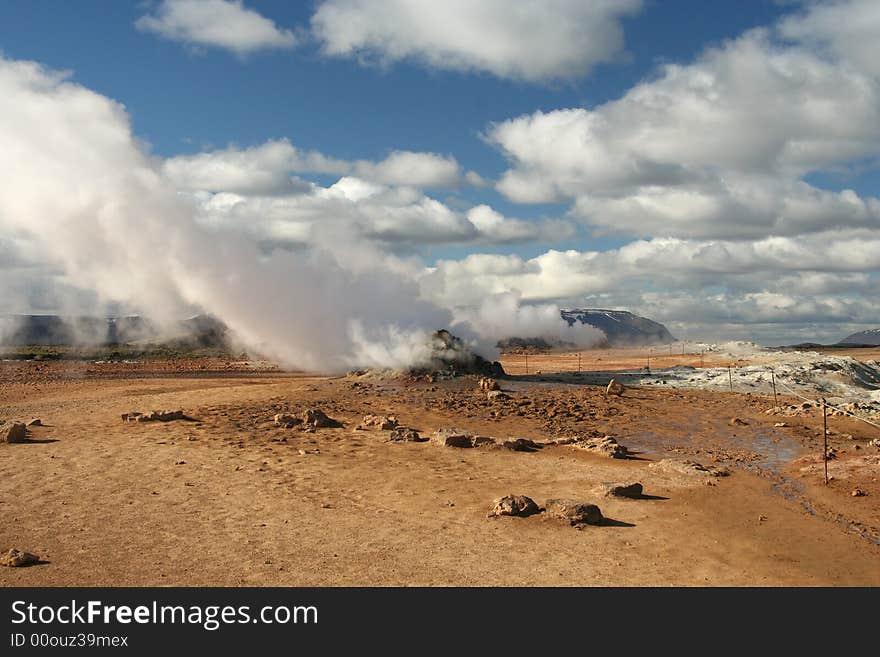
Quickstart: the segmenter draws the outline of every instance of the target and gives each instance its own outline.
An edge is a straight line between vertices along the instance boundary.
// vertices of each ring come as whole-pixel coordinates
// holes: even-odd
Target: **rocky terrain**
[[[800,399],[757,391],[700,390],[657,385],[624,385],[619,395],[607,392],[607,379],[620,375],[621,353],[599,351],[581,353],[582,365],[594,372],[613,361],[604,385],[553,381],[553,376],[516,374],[519,360],[501,361],[509,376],[407,377],[362,373],[331,377],[286,373],[260,363],[185,360],[151,364],[0,362],[0,463],[0,550],[8,564],[0,569],[1,585],[376,585],[380,584],[549,585],[880,585],[880,511],[877,507],[880,430],[843,415],[830,417],[829,485],[823,483],[821,415],[815,407],[793,409]],[[533,358],[532,367],[551,372],[554,355]]]

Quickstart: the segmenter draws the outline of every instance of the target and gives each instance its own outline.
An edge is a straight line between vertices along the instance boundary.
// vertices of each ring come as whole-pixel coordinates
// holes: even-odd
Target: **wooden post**
[[[773,370],[771,370],[771,379],[773,390],[775,407],[778,408],[779,406],[775,378],[775,374]]]
[[[528,373],[528,353],[525,353],[525,370],[526,376]]]
[[[704,353],[702,348],[701,347],[700,356],[700,368],[703,368],[704,363],[704,359],[703,355]]]
[[[652,348],[650,346],[648,352],[646,369],[649,370],[650,370],[650,364],[651,352]]]
[[[579,351],[578,353],[578,363],[577,370],[579,374],[581,371],[581,355]]]
[[[732,377],[731,367],[729,364],[728,369],[729,379],[730,391],[733,392]]]
[[[824,484],[828,486],[828,457],[827,440],[828,436],[827,421],[827,407],[825,398],[822,398],[823,422],[823,452],[824,474]]]

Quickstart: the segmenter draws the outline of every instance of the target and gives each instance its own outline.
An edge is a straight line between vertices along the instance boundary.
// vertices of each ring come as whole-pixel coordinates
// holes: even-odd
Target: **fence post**
[[[528,354],[526,351],[525,356],[525,370],[526,376],[528,373]]]
[[[771,369],[771,379],[773,390],[775,407],[778,408],[779,406],[778,402],[777,389],[775,379],[775,372]]]
[[[733,391],[731,367],[729,364],[728,369],[729,379],[730,391],[733,392]]]
[[[827,440],[828,436],[827,421],[827,406],[825,398],[822,398],[823,422],[823,453],[824,475],[824,484],[828,486],[828,457]]]

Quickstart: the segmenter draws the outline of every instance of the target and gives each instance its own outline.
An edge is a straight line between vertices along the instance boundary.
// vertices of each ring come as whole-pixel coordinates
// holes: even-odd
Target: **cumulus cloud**
[[[312,16],[312,31],[322,43],[324,53],[331,56],[352,57],[388,63],[412,58],[436,69],[486,72],[500,77],[535,82],[584,76],[597,64],[611,60],[623,50],[624,37],[620,19],[639,12],[642,0],[520,0],[513,5],[505,0],[485,0],[481,2],[462,0],[428,3],[417,0],[325,0]]]
[[[579,108],[535,113],[492,125],[486,137],[508,157],[512,165],[496,185],[511,200],[530,203],[574,199],[574,214],[590,225],[637,235],[761,236],[768,234],[794,235],[830,226],[878,226],[878,204],[876,198],[861,199],[852,190],[834,194],[805,183],[803,176],[876,155],[880,144],[880,86],[863,71],[831,61],[801,47],[774,43],[766,30],[755,30],[702,54],[692,65],[666,65],[655,79],[638,84],[618,99],[591,109]]]
[[[263,194],[279,193],[303,186],[293,177],[293,173],[343,173],[351,168],[348,163],[330,158],[314,151],[302,152],[285,139],[268,141],[261,145],[244,149],[234,147],[189,155],[182,155],[165,160],[162,166],[165,174],[180,190]]]
[[[163,0],[152,12],[140,17],[135,24],[138,29],[156,34],[164,38],[194,46],[204,46],[227,49],[241,56],[260,50],[279,48],[290,48],[297,44],[297,37],[291,30],[280,28],[273,21],[246,7],[241,0]]]
[[[235,146],[189,155],[176,156],[165,161],[163,165],[164,171],[181,190],[220,191],[261,194],[283,192],[299,186],[300,181],[293,179],[294,174],[316,173],[321,174],[351,174],[361,179],[381,184],[427,188],[456,187],[461,181],[461,169],[455,157],[428,152],[394,151],[381,161],[359,160],[351,162],[330,157],[317,151],[304,151],[296,147],[286,138],[243,149]]]
[[[385,184],[396,185],[407,185],[421,188],[442,187],[453,187],[459,184],[461,176],[459,164],[454,158],[431,153],[404,151],[395,151],[379,162],[359,161],[354,164],[354,173],[361,178]]]
[[[784,37],[799,42],[804,42],[823,49],[842,60],[850,62],[861,70],[880,77],[880,60],[877,53],[876,43],[877,35],[880,30],[880,4],[872,0],[835,0],[823,3],[808,2],[807,9],[784,19],[779,26],[779,31]]]
[[[432,244],[475,244],[484,243],[505,244],[521,242],[557,242],[570,237],[574,230],[571,222],[555,219],[528,221],[506,217],[486,205],[475,206],[466,212],[460,212],[412,188],[389,187],[345,175],[327,188],[313,183],[308,189],[286,194],[262,195],[247,195],[223,192],[214,194],[202,193],[191,196],[202,222],[208,225],[234,227],[248,232],[268,245],[307,245],[315,241],[315,236],[333,230],[348,233],[390,246],[407,245],[412,248]]]

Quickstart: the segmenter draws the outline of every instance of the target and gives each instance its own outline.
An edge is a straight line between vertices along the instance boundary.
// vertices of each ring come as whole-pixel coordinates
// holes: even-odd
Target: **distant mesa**
[[[569,309],[561,311],[562,319],[572,326],[578,323],[589,325],[601,330],[605,334],[608,345],[612,347],[643,346],[669,344],[676,341],[664,325],[647,318],[639,316],[627,311],[599,309]]]
[[[876,328],[854,333],[841,340],[838,344],[843,345],[878,346],[880,346],[880,328]]]

